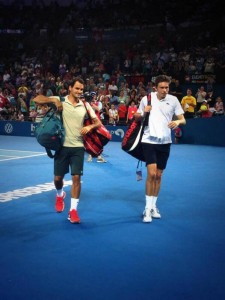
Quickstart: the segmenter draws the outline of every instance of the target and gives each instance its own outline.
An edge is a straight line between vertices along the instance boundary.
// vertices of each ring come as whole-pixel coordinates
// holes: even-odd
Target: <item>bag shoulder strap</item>
[[[82,102],[87,112],[87,114],[89,118],[90,120],[91,118],[90,113],[87,107],[86,102],[85,100],[82,100]]]
[[[54,158],[56,155],[56,151],[54,155],[53,152],[49,149],[45,148],[47,154],[50,158]]]
[[[55,106],[50,106],[49,110],[46,113],[46,117],[47,115],[47,114],[52,113],[49,115],[49,119],[51,119],[57,111]],[[56,152],[53,154],[52,150],[47,148],[45,148],[45,150],[47,154],[50,158],[54,158],[56,156]],[[58,113],[60,117],[61,123],[63,124],[62,112]]]
[[[147,101],[149,102],[147,102],[149,106],[150,104],[151,106],[151,93],[152,92],[148,93],[147,97]]]
[[[143,127],[147,125],[149,116],[150,114],[150,112],[146,112],[145,114],[144,112],[144,116],[142,120]],[[147,105],[151,105],[151,93],[148,93],[147,96]]]
[[[63,124],[62,112],[57,111],[56,107],[53,103],[52,107],[51,105],[49,109],[46,113],[46,115],[51,112],[50,118],[54,116],[54,114],[57,114],[60,118],[60,119]]]
[[[87,107],[87,102],[84,100],[82,100],[84,106],[87,112],[87,115],[90,121],[92,122],[92,118],[90,112]],[[89,103],[89,105],[90,105],[90,104]],[[97,116],[96,115],[96,117],[97,117]]]
[[[86,106],[86,101],[85,100],[81,100],[87,112],[88,112],[87,105]]]

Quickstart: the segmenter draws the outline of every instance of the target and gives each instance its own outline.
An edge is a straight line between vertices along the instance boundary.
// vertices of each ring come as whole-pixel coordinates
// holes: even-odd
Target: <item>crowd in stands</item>
[[[151,1],[134,2],[131,8],[130,1],[88,1],[83,6],[77,1],[66,7],[61,7],[55,2],[46,7],[43,1],[36,0],[29,6],[24,5],[22,1],[17,1],[11,6],[0,4],[0,33],[2,44],[0,50],[0,120],[36,121],[43,116],[48,108],[44,106],[38,107],[34,106],[33,98],[38,94],[66,96],[70,80],[75,76],[81,76],[85,81],[85,94],[91,102],[90,96],[93,92],[97,101],[101,106],[101,118],[107,124],[128,124],[141,98],[154,89],[154,77],[160,74],[168,74],[172,79],[171,91],[181,102],[184,96],[181,86],[186,83],[190,82],[190,89],[197,102],[194,111],[186,105],[185,109],[186,116],[198,117],[205,115],[200,112],[203,100],[207,101],[209,116],[224,115],[221,111],[223,100],[220,94],[219,106],[213,88],[216,83],[225,84],[225,44],[221,37],[224,27],[224,16],[222,10],[218,9],[217,1],[206,3],[202,1],[171,1],[167,4],[163,3],[163,7],[158,3]],[[190,77],[194,75],[204,75],[206,79],[204,86],[206,95],[199,101],[197,92],[191,89]],[[78,31],[88,35],[87,41],[76,40],[73,34]],[[124,31],[128,34],[134,30],[135,36],[120,40],[120,32]],[[106,32],[112,32],[111,40],[104,37]],[[140,80],[132,82],[131,78],[140,78]],[[215,112],[220,106],[220,114]],[[114,38],[116,29],[118,38]],[[213,21],[216,13],[217,22]],[[186,113],[187,107],[190,113]]]

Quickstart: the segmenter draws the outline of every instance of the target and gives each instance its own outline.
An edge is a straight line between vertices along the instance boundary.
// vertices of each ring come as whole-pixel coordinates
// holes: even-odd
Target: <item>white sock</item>
[[[71,198],[71,205],[70,210],[74,210],[73,209],[77,210],[78,202],[79,204],[79,199],[73,198]]]
[[[57,195],[61,197],[63,196],[63,189],[59,189],[58,191],[57,189]]]
[[[159,197],[155,196],[152,196],[152,207],[155,208],[156,206],[157,198]]]
[[[147,209],[151,210],[152,208],[152,200],[153,196],[149,196],[148,195],[144,196],[146,197],[146,204],[145,209]]]

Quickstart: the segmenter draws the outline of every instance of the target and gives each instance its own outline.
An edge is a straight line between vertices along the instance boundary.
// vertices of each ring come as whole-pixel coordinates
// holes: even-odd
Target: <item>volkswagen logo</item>
[[[122,129],[118,129],[115,131],[115,135],[120,136],[122,139],[124,136],[124,130]]]
[[[12,134],[13,128],[13,127],[11,123],[6,123],[4,127],[6,133],[10,134],[11,132]]]

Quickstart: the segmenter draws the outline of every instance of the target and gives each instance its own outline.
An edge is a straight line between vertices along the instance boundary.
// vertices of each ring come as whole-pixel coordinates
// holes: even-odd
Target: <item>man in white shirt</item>
[[[114,93],[114,95],[117,91],[118,93],[118,88],[116,84],[115,85],[115,81],[112,81],[111,85],[110,83],[108,89],[108,90]]]
[[[146,191],[146,203],[143,215],[143,222],[148,223],[152,222],[152,218],[162,218],[156,205],[161,184],[161,179],[163,171],[166,167],[170,152],[170,147],[172,142],[171,131],[181,125],[185,125],[186,121],[184,117],[184,112],[177,97],[169,94],[169,90],[170,78],[165,75],[158,75],[155,80],[155,92],[151,92],[151,105],[148,105],[147,96],[144,96],[141,101],[139,108],[135,116],[138,121],[146,112],[150,112],[148,123],[144,130],[144,133],[142,137],[142,146],[147,168]],[[175,114],[176,120],[172,119]]]

